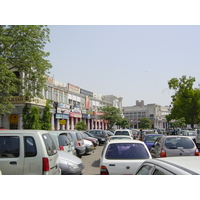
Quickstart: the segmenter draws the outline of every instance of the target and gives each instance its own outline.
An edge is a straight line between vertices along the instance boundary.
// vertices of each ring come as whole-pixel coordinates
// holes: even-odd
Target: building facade
[[[99,118],[103,114],[100,109],[107,105],[113,106],[118,108],[122,111],[122,98],[112,95],[103,95],[97,94],[79,87],[70,83],[66,84],[55,80],[51,77],[48,77],[46,83],[46,89],[43,89],[42,96],[43,94],[44,99],[36,98],[37,97],[31,98],[22,95],[16,96],[10,99],[11,103],[15,106],[11,114],[4,115],[0,115],[0,127],[8,129],[23,129],[22,112],[23,108],[27,103],[31,106],[36,106],[40,108],[42,114],[43,109],[46,105],[46,100],[50,100],[51,111],[51,120],[52,130],[74,130],[76,123],[80,121],[84,121],[87,125],[88,129],[108,129],[108,122]]]
[[[140,101],[136,100],[136,105],[132,106],[123,107],[123,111],[124,117],[130,121],[130,128],[137,129],[139,129],[140,119],[146,117],[144,118],[149,118],[152,122],[152,126],[153,128],[166,129],[168,128],[168,124],[166,118],[166,114],[167,116],[170,112],[170,107],[168,106],[163,106],[156,104],[150,104],[144,105],[144,100]]]

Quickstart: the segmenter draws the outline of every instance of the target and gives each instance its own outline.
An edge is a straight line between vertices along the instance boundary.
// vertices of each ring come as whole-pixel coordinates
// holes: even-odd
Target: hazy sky
[[[136,100],[144,100],[145,104],[156,103],[164,106],[170,104],[171,100],[171,96],[175,91],[169,90],[168,81],[174,77],[179,78],[184,75],[196,77],[195,88],[200,82],[200,47],[200,26],[170,26],[164,25],[156,26],[146,25],[113,26],[93,25],[89,26],[85,25],[56,25],[54,26],[49,26],[51,43],[47,44],[45,50],[50,52],[49,60],[53,66],[51,73],[55,80],[65,83],[70,83],[92,92],[104,95],[112,94],[123,98],[123,106],[128,106],[135,105]]]

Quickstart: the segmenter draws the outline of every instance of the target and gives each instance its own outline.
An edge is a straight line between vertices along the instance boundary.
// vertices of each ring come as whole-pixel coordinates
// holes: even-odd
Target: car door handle
[[[13,161],[11,161],[10,164],[13,165],[17,165],[17,162]]]

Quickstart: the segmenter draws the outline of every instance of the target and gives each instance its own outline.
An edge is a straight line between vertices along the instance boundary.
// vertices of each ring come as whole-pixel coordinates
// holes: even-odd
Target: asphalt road
[[[102,152],[103,146],[101,145],[102,146],[97,146],[94,150],[94,152],[91,152],[87,154],[82,156],[82,161],[85,166],[84,172],[83,175],[99,175],[100,173],[100,164],[99,166],[100,162],[101,152]]]

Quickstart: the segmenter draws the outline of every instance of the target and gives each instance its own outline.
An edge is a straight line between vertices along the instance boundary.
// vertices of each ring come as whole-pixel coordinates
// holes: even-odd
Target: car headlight
[[[67,163],[68,168],[73,170],[78,169],[79,169],[79,166],[77,164],[73,163]]]

